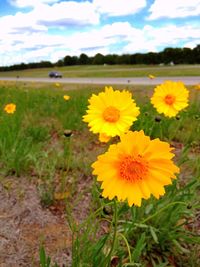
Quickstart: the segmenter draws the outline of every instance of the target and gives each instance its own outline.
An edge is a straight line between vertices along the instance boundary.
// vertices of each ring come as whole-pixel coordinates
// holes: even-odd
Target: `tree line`
[[[97,53],[95,56],[90,57],[83,53],[78,56],[73,56],[67,55],[62,59],[58,60],[57,62],[53,63],[49,61],[43,61],[36,63],[25,63],[17,64],[9,66],[1,66],[0,71],[6,71],[19,70],[40,68],[59,67],[63,66],[84,65],[100,65],[107,64],[112,65],[119,64],[117,65],[124,64],[144,64],[148,65],[157,64],[200,64],[200,45],[197,45],[194,49],[183,47],[185,48],[165,48],[163,51],[159,52],[137,53],[133,54],[121,54],[123,55],[114,54],[102,55],[101,53]]]

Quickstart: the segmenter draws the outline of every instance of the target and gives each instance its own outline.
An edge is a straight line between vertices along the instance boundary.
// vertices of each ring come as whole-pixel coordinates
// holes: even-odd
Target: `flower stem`
[[[113,219],[114,229],[113,238],[111,248],[108,255],[106,262],[106,265],[104,266],[110,267],[111,259],[113,251],[115,247],[117,232],[117,222],[118,218],[117,213],[117,203],[115,199],[114,201],[114,215]]]
[[[119,235],[124,241],[127,247],[129,258],[130,265],[132,262],[132,258],[129,244],[126,238],[122,233],[118,233],[118,237]]]

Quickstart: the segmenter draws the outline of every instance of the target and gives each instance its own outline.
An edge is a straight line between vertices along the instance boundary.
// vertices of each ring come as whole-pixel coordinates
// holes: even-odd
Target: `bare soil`
[[[10,177],[5,179],[0,186],[0,267],[39,266],[39,247],[43,243],[48,253],[54,256],[53,257],[61,266],[70,260],[70,247],[71,237],[70,230],[64,218],[55,215],[47,209],[42,208],[36,185],[32,182],[25,178],[21,178],[19,179]]]

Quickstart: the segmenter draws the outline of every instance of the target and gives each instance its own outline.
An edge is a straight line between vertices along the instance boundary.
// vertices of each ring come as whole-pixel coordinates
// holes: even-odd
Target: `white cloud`
[[[70,1],[68,2],[63,2],[57,3],[51,6],[45,5],[41,5],[35,8],[33,12],[39,23],[40,23],[51,26],[65,26],[70,25],[68,26],[77,25],[94,25],[99,23],[99,15],[95,10],[92,4],[93,3],[87,2],[89,1],[83,2],[78,2]]]
[[[19,8],[32,7],[34,7],[41,4],[50,4],[58,2],[60,0],[10,0],[10,2],[9,0],[10,4]]]
[[[49,31],[37,32],[31,34],[25,33],[10,34],[8,33],[1,38],[0,45],[0,66],[5,65],[11,65],[15,63],[28,62],[35,62],[43,60],[48,60],[54,62],[62,58],[66,55],[78,55],[82,53],[85,53],[91,56],[97,53],[107,54],[112,53],[130,53],[153,51],[159,51],[161,47],[167,47],[177,46],[178,48],[180,42],[185,44],[185,46],[195,47],[200,41],[200,32],[198,27],[190,25],[180,26],[170,25],[160,28],[147,25],[141,29],[133,27],[129,22],[118,22],[112,24],[106,25],[98,29],[86,31],[78,31],[70,35],[61,36],[57,33],[56,35],[50,35]]]
[[[200,37],[199,40],[195,40],[191,41],[185,43],[184,46],[185,47],[193,49],[198,45],[200,44]]]
[[[1,39],[4,36],[2,35],[11,33],[14,34],[23,33],[30,32],[28,33],[39,32],[43,32],[48,31],[48,27],[62,27],[66,29],[73,26],[95,25],[99,23],[99,16],[93,7],[91,3],[87,2],[83,2],[79,3],[69,1],[71,2],[65,2],[57,3],[52,6],[40,3],[37,5],[30,11],[26,13],[18,12],[14,15],[9,15],[1,17],[0,18]],[[50,0],[47,1],[50,2]]]
[[[194,40],[193,43],[200,43],[200,34],[199,27],[190,25],[183,26],[179,26],[171,25],[160,27],[155,27],[148,25],[147,25],[140,31],[136,33],[138,34],[133,34],[128,37],[129,41],[128,45],[124,47],[124,51],[131,53],[137,52],[141,50],[143,52],[152,51],[156,51],[160,50],[160,47],[171,47],[176,46],[178,47],[180,42],[185,43],[192,39]]]
[[[136,13],[146,6],[146,0],[94,0],[93,3],[99,13],[108,15],[109,16],[118,16],[131,15]]]
[[[30,32],[41,31],[45,31],[49,30],[43,25],[38,24],[32,12],[27,13],[23,13],[19,12],[14,15],[10,15],[2,17],[0,17],[1,39],[2,37],[3,39],[3,35],[10,34],[14,34],[22,32]]]
[[[149,10],[150,14],[151,13],[148,19],[152,20],[164,17],[169,18],[181,18],[191,16],[196,16],[200,15],[200,0],[173,0],[169,2],[170,1],[159,0],[155,0],[153,4],[151,6]]]

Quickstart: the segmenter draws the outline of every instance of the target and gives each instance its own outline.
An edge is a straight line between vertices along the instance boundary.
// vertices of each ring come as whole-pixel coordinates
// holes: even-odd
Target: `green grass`
[[[47,207],[55,203],[55,192],[69,192],[66,208],[66,216],[72,232],[72,267],[90,266],[107,267],[115,255],[119,266],[157,267],[174,265],[184,267],[195,267],[200,264],[198,254],[200,241],[197,235],[197,216],[199,212],[200,160],[198,153],[200,146],[200,94],[191,87],[190,104],[188,108],[180,113],[178,117],[169,119],[160,116],[160,122],[156,121],[157,114],[155,109],[151,106],[149,99],[153,91],[153,86],[128,86],[128,90],[132,91],[137,104],[140,108],[141,113],[131,130],[143,130],[148,135],[168,142],[176,147],[176,163],[181,167],[181,173],[178,179],[171,185],[166,187],[166,193],[159,201],[152,197],[148,200],[143,201],[142,207],[128,207],[127,203],[120,203],[116,206],[114,202],[100,197],[101,191],[100,186],[91,175],[91,165],[99,154],[107,150],[107,145],[101,145],[98,141],[96,136],[89,132],[87,126],[82,120],[88,104],[88,99],[92,93],[101,91],[102,87],[86,87],[76,86],[71,91],[69,85],[57,87],[55,85],[27,84],[20,83],[16,84],[2,83],[0,87],[0,150],[1,178],[11,175],[19,179],[23,176],[36,181],[41,200],[41,204]],[[74,218],[73,211],[74,207],[80,203],[85,193],[90,193],[91,197],[89,209],[84,220],[79,222]],[[50,259],[45,253],[45,249],[40,248],[40,263],[42,267],[50,266]],[[6,104],[11,102],[16,104],[17,108],[14,114],[6,114],[3,109]],[[78,190],[79,184],[85,177],[90,178],[90,182],[87,186],[87,192]],[[72,131],[72,136],[67,138],[64,134],[65,129]],[[69,101],[65,101],[62,96],[67,93],[71,97]]]
[[[186,65],[164,66],[158,66],[154,65],[150,66],[146,65],[108,65],[102,66],[91,65],[87,66],[80,66],[58,67],[54,69],[64,74],[63,77],[145,77],[152,74],[158,77],[167,76],[199,76],[200,65]],[[16,76],[25,77],[48,77],[48,73],[53,69],[51,68],[44,68],[40,69],[33,69],[18,71],[0,72],[0,77],[18,77]]]

